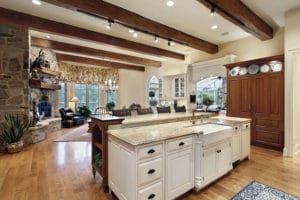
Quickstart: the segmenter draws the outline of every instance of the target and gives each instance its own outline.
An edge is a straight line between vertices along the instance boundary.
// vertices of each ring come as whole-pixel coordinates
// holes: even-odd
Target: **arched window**
[[[152,78],[151,76],[148,82],[148,102],[150,106],[156,106],[158,104],[159,94],[159,80],[156,76],[152,76]]]
[[[226,107],[226,81],[225,77],[209,77],[204,79],[197,82],[197,100],[196,98],[197,103],[197,107],[198,107],[204,104],[204,105],[208,106],[209,104],[210,103],[216,107],[219,107],[223,109]]]

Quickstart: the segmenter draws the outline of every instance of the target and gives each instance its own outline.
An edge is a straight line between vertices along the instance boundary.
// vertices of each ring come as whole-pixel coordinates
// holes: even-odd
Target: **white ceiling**
[[[173,7],[166,7],[166,0],[157,0],[153,1],[145,0],[105,0],[108,2],[119,6],[166,25],[182,31],[186,33],[214,43],[219,44],[250,36],[249,34],[224,19],[220,16],[216,15],[212,17],[209,10],[201,4],[195,0],[174,0],[175,4]],[[160,40],[158,44],[153,42],[153,36],[147,35],[140,33],[137,38],[133,38],[132,34],[128,33],[128,29],[118,24],[113,24],[111,30],[106,29],[107,22],[95,17],[90,16],[74,11],[59,7],[43,2],[41,6],[32,5],[31,0],[0,0],[0,6],[10,9],[53,20],[68,24],[103,33],[126,39],[145,44],[184,54],[189,54],[197,50],[178,44],[169,47],[166,41]],[[284,26],[284,12],[290,9],[295,8],[300,6],[300,0],[241,0],[274,28]],[[58,36],[51,34],[51,39],[59,41],[112,51],[149,58],[162,61],[164,59],[152,56],[136,53],[115,47],[101,44],[89,41],[82,41],[77,39]],[[46,34],[40,32],[32,31],[31,35],[44,38]],[[220,27],[216,30],[211,30],[211,26],[216,24]],[[226,31],[230,34],[224,36],[220,35]]]

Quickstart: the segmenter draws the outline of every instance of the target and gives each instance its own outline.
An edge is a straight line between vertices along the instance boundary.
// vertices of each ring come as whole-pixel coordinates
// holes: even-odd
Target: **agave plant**
[[[0,134],[0,144],[11,144],[17,142],[18,142],[29,132],[29,128],[32,122],[30,121],[32,120],[27,120],[23,121],[18,115],[14,115],[10,114],[5,116],[5,122],[3,125],[3,130]]]

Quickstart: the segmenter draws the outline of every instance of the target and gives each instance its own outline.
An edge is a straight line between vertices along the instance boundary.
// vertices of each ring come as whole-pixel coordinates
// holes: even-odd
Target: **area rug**
[[[72,142],[76,141],[78,142],[83,141],[81,142],[91,141],[91,133],[88,133],[88,124],[85,124],[78,127],[74,128],[71,130],[65,133],[54,140],[56,142]]]
[[[253,181],[244,188],[237,194],[230,200],[300,200],[300,198],[294,196],[276,189],[261,183],[254,181]]]

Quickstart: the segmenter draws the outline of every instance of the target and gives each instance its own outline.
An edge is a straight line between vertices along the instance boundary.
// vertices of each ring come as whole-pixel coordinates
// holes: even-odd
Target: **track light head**
[[[109,31],[111,28],[111,23],[113,23],[109,20],[108,19],[106,27]]]
[[[154,42],[157,43],[158,43],[158,36],[156,34],[154,37]]]
[[[212,6],[210,13],[211,16],[214,16],[215,14],[215,6]]]

